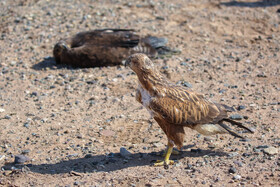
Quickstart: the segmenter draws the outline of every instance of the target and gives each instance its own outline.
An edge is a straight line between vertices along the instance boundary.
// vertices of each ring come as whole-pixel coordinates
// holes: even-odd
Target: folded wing
[[[179,87],[174,86],[167,89],[160,89],[162,90],[166,90],[161,96],[153,98],[150,103],[150,108],[158,117],[162,117],[170,123],[180,125],[192,125],[210,123],[216,123],[223,118],[227,117],[226,111],[221,111],[215,104],[205,99],[204,99],[203,95],[197,94],[189,90]]]

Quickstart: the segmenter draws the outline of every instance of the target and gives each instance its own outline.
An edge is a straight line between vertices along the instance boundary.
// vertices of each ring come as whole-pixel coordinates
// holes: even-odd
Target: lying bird
[[[180,149],[182,148],[185,134],[184,127],[188,127],[195,130],[204,135],[211,135],[227,133],[239,138],[243,138],[224,123],[227,122],[247,130],[252,133],[254,132],[240,123],[228,118],[227,112],[234,108],[221,104],[215,103],[205,99],[203,95],[194,92],[181,86],[171,83],[155,68],[153,62],[144,54],[134,54],[126,60],[125,65],[130,67],[136,74],[139,80],[139,85],[136,94],[136,100],[142,104],[150,113],[151,115],[157,122],[168,138],[168,144],[166,154],[164,161],[158,161],[153,165],[158,166],[165,166],[173,164],[175,162],[169,159],[175,145]]]
[[[135,53],[144,53],[151,57],[155,57],[159,54],[164,54],[172,51],[169,48],[165,46],[167,42],[167,38],[159,38],[151,36],[144,37],[142,38],[133,31],[135,30],[119,29],[105,29],[101,30],[94,30],[85,32],[81,32],[75,35],[74,37],[59,41],[54,47],[53,52],[55,59],[57,64],[66,64],[71,65],[74,67],[79,67],[83,68],[120,65],[127,57]]]

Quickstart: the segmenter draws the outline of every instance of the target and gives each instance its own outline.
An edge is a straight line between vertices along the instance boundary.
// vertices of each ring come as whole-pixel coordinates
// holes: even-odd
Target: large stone
[[[17,164],[22,164],[30,160],[30,158],[24,155],[16,155],[15,158],[14,163]]]
[[[264,153],[271,155],[273,155],[278,154],[278,150],[279,152],[278,148],[272,147],[267,147],[269,148],[265,148],[264,151],[263,149]]]
[[[131,154],[131,153],[123,147],[121,147],[120,150],[120,154],[121,156],[126,158],[132,155]]]

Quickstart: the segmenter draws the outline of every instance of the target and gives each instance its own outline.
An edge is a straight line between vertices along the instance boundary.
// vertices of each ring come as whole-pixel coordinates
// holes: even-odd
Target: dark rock
[[[219,89],[219,93],[221,93],[221,94],[227,91],[225,89],[221,89],[220,91]]]
[[[25,124],[24,122],[24,127],[29,128],[29,123],[27,121]]]
[[[242,105],[240,105],[237,107],[237,111],[238,109],[239,111],[245,109],[246,107]]]
[[[162,69],[165,70],[169,68],[168,66],[163,66]]]
[[[256,149],[264,149],[270,147],[267,145],[259,145],[261,146],[257,146]]]
[[[81,182],[77,181],[75,181],[74,184],[75,186],[80,185],[81,185]]]
[[[185,62],[181,62],[180,65],[182,66],[186,66],[188,64]]]
[[[181,84],[184,86],[190,88],[192,88],[192,86],[189,82],[185,82],[185,81]]]
[[[234,114],[230,116],[230,119],[235,120],[242,120],[243,118],[243,116],[238,114]]]
[[[17,164],[22,164],[30,160],[30,158],[24,155],[16,155],[15,158],[14,163]]]
[[[11,119],[11,116],[10,115],[6,115],[5,114],[4,119]]]
[[[185,169],[192,169],[193,166],[191,164],[187,164],[187,168],[186,166]]]
[[[238,141],[246,142],[250,142],[251,140],[247,138],[243,138]]]
[[[27,149],[28,150],[24,150],[23,149],[22,154],[27,154],[31,151]]]
[[[123,147],[121,147],[120,150],[120,154],[121,156],[126,158],[127,157],[131,156],[131,153],[128,151]]]
[[[252,155],[248,153],[243,153],[242,156],[245,157],[250,157]]]
[[[229,169],[229,173],[236,173],[237,172],[236,168],[232,167]]]
[[[257,77],[261,77],[266,78],[267,77],[263,71],[262,73],[258,74],[257,73]]]
[[[91,154],[87,154],[86,153],[85,158],[91,158],[93,156]]]
[[[203,151],[199,148],[197,149],[191,149],[191,152],[197,153],[201,153]]]

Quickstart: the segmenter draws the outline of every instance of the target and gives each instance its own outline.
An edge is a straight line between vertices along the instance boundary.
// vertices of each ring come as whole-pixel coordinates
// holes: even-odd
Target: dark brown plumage
[[[172,164],[173,162],[169,160],[170,155],[175,144],[180,149],[182,148],[185,134],[184,127],[188,127],[195,130],[204,135],[210,135],[228,133],[236,137],[243,138],[224,123],[227,122],[245,129],[252,133],[252,130],[244,126],[240,123],[229,119],[227,113],[232,108],[222,104],[215,103],[205,99],[202,95],[194,92],[186,88],[169,82],[154,66],[153,62],[144,54],[134,54],[127,59],[126,63],[137,75],[139,80],[139,84],[136,95],[136,100],[146,107],[147,109],[168,137],[168,147],[166,156],[164,162],[159,162],[154,165]]]
[[[148,36],[142,38],[138,35],[132,30],[120,29],[105,29],[101,30],[95,30],[84,32],[79,33],[72,37],[65,40],[62,40],[57,43],[54,48],[53,53],[57,64],[67,64],[76,67],[86,68],[87,67],[113,66],[122,64],[122,61],[126,59],[129,55],[140,52],[146,54],[150,57],[154,57],[158,54],[157,50],[166,51],[170,50],[164,45],[167,43],[167,39]]]

